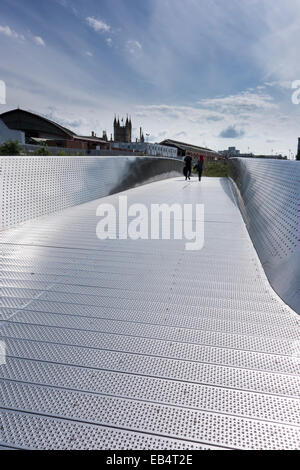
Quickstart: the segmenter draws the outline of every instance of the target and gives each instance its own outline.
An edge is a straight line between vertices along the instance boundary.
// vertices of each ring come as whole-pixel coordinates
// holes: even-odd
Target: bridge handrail
[[[291,161],[234,158],[229,160],[229,172],[246,224],[255,247],[271,285],[281,298],[297,312],[300,313],[300,232],[299,228],[300,214],[300,162]]]
[[[182,172],[182,161],[170,158],[131,156],[98,157],[58,156],[5,156],[0,158],[0,178],[1,182],[0,203],[0,230],[8,228],[29,220],[64,209],[68,207],[80,204],[156,180],[176,176]]]

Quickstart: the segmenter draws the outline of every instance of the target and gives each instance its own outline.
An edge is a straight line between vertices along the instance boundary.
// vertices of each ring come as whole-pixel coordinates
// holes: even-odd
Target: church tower
[[[145,142],[144,133],[143,135],[142,127],[140,127],[140,142],[143,143]]]
[[[130,143],[132,139],[132,124],[131,120],[132,119],[127,116],[126,121],[124,126],[124,120],[122,119],[120,124],[119,116],[117,120],[116,116],[115,116],[113,125],[114,127],[114,141],[117,142],[125,142]]]

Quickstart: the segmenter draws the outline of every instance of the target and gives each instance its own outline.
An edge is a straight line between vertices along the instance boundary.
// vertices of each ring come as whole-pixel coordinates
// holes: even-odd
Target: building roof
[[[49,141],[66,141],[70,140],[75,141],[82,141],[89,144],[100,145],[108,145],[107,141],[94,135],[88,136],[79,136],[72,131],[43,116],[41,116],[32,112],[19,109],[13,109],[15,110],[8,111],[0,115],[0,119],[2,119],[10,129],[20,129],[27,133],[27,137],[38,143]],[[37,131],[38,135],[34,135]]]
[[[52,127],[53,126],[58,130],[66,134],[70,137],[72,137],[76,135],[74,132],[49,119],[45,117],[29,111],[23,110],[18,108],[2,113],[0,116],[1,119],[5,120],[5,118],[11,116],[15,114],[26,116],[33,118],[37,118],[44,122]]]
[[[82,140],[90,142],[99,143],[107,144],[108,143],[107,141],[95,136],[82,136],[74,135],[73,138],[75,140]]]
[[[184,150],[194,150],[198,151],[200,150],[208,152],[216,153],[218,153],[210,149],[194,145],[170,139],[167,139],[159,143],[162,145],[168,145],[179,148],[179,149]]]

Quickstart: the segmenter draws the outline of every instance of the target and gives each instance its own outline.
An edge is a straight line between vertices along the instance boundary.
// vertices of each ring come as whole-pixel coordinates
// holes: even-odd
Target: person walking
[[[192,157],[188,155],[184,158],[185,163],[186,173],[186,180],[189,179],[189,180],[192,178],[190,178],[192,170]]]
[[[199,179],[199,183],[201,181],[203,169],[204,161],[204,156],[202,155],[200,155],[198,159],[198,161],[195,167],[196,171],[197,169]]]

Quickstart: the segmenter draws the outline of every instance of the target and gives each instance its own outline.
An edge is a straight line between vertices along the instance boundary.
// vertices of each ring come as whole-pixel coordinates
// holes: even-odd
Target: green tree
[[[43,144],[38,150],[36,153],[36,155],[41,156],[50,156],[51,154],[51,153],[47,145]]]
[[[16,156],[20,155],[21,151],[21,149],[19,143],[16,141],[8,141],[1,145],[0,148],[0,154],[3,155]]]
[[[300,152],[299,152],[296,157],[296,160],[300,161]]]

